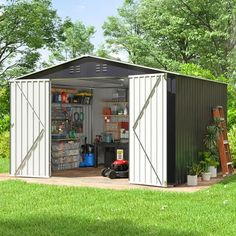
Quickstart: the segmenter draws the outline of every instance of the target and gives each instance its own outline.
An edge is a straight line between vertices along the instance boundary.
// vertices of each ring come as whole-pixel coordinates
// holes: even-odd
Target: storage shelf
[[[117,133],[121,131],[117,130],[113,129],[115,130],[106,130],[106,132],[116,132]]]
[[[57,120],[62,121],[60,120],[64,121],[69,120],[68,118],[53,118],[50,120]]]
[[[56,142],[61,141],[79,141],[79,139],[77,138],[72,138],[58,139],[52,139],[54,138],[51,139],[53,143],[55,140]]]
[[[74,103],[53,103],[55,102],[51,103],[53,106],[60,106],[64,107],[73,106],[77,106],[79,107],[88,106],[92,104],[88,104]]]
[[[130,115],[123,115],[125,114],[119,115],[107,115],[101,114],[104,116],[118,117],[122,117],[123,116],[128,117]],[[108,123],[110,123],[109,121]]]
[[[128,104],[128,102],[126,101],[102,101],[105,103],[118,104]]]

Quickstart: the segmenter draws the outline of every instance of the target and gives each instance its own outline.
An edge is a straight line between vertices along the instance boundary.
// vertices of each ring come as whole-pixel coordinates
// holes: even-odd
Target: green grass
[[[20,181],[0,181],[0,234],[5,236],[12,235],[36,236],[37,235],[93,235],[97,236],[116,235],[175,235],[180,236],[189,235],[194,236],[199,235],[236,235],[236,175],[228,178],[222,183],[220,183],[208,189],[195,193],[178,193],[143,190],[128,190],[122,191],[87,188],[53,186],[30,184]]]
[[[9,171],[9,159],[7,158],[0,158],[0,173],[8,173]]]

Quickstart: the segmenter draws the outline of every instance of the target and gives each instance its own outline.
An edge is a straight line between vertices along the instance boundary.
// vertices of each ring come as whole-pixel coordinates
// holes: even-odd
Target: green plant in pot
[[[217,147],[217,140],[219,136],[221,131],[222,131],[220,125],[220,120],[219,118],[215,118],[212,124],[206,127],[207,132],[204,138],[204,144],[207,149],[206,156],[208,164],[209,162],[208,170],[211,174],[211,177],[217,177],[217,167],[219,164],[219,155]]]
[[[190,186],[197,185],[197,183],[198,175],[199,177],[202,171],[201,165],[196,163],[194,163],[190,166],[188,166],[187,184],[188,185],[192,185]]]
[[[211,153],[209,152],[200,152],[199,155],[201,160],[200,163],[202,170],[202,176],[203,180],[208,181],[210,180],[211,176],[211,172],[209,172],[209,168],[211,161]]]

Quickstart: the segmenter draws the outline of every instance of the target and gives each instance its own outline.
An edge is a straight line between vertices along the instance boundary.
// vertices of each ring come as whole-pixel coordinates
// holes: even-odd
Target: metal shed
[[[224,106],[226,113],[227,103],[227,84],[203,79],[148,67],[126,63],[119,61],[90,56],[83,56],[47,69],[20,77],[11,81],[11,163],[10,172],[11,176],[35,177],[51,177],[51,89],[52,85],[68,87],[79,86],[87,86],[103,89],[115,87],[126,87],[129,91],[129,120],[130,128],[129,143],[130,183],[165,187],[169,184],[178,184],[186,182],[186,168],[196,156],[198,151],[202,149],[202,141],[206,126],[211,118],[211,108],[218,105]],[[94,122],[91,117],[91,127]]]

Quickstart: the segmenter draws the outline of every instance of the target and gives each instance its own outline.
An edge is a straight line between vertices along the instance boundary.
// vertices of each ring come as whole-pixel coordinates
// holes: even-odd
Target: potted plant
[[[202,170],[201,167],[201,165],[196,163],[193,163],[192,165],[188,167],[187,183],[187,185],[194,186],[196,186],[198,182],[198,177],[200,174]]]
[[[211,177],[217,177],[217,168],[219,164],[219,163],[218,159],[219,161],[218,151],[216,150],[217,151],[212,152],[214,151],[211,152],[210,161],[209,165],[208,170],[211,174]]]
[[[208,168],[208,172],[212,173],[211,174],[211,177],[217,177],[217,167],[219,164],[219,155],[217,147],[217,140],[221,131],[220,122],[221,122],[219,118],[215,118],[212,124],[208,126],[207,125],[206,131],[207,129],[207,133],[204,138],[204,144],[207,149],[207,152],[205,152],[205,158],[207,159],[207,163],[209,164]]]
[[[201,152],[200,154],[201,158],[200,165],[201,163],[202,173],[202,177],[204,181],[209,181],[211,177],[211,172],[209,172],[209,168],[211,161],[211,153],[209,152]]]

